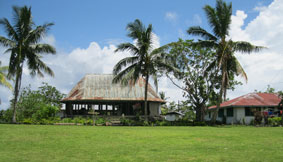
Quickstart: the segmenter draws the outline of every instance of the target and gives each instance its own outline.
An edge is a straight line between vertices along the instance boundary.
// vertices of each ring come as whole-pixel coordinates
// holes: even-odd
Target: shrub
[[[31,118],[25,118],[23,121],[24,124],[34,124],[34,123]]]
[[[32,116],[33,119],[34,117],[34,119],[39,121],[43,119],[47,119],[51,117],[55,117],[56,113],[60,110],[59,109],[58,107],[47,104],[48,105],[41,105],[41,109],[40,107]]]
[[[274,117],[272,118],[268,118],[268,124],[272,126],[279,126],[281,123],[281,117]]]
[[[121,124],[125,126],[129,126],[134,125],[134,121],[126,118],[121,118],[120,120]]]
[[[144,121],[143,124],[143,126],[149,126],[150,124],[148,121]]]
[[[0,123],[11,123],[12,121],[13,112],[12,109],[8,109],[6,110],[1,110]]]
[[[170,126],[171,124],[167,121],[162,121],[158,124],[160,124],[160,126]]]
[[[74,123],[74,121],[70,118],[65,118],[61,121],[64,123]]]
[[[99,119],[95,120],[95,124],[98,125],[105,125],[106,122],[104,118],[97,118]]]
[[[86,119],[81,117],[75,117],[73,120],[75,124],[85,124]]]
[[[94,123],[95,122],[91,119],[87,119],[85,122],[85,125],[93,125]]]

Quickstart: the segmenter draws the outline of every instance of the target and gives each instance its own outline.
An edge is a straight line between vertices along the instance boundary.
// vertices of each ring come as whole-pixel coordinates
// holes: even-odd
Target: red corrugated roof
[[[281,100],[278,96],[277,94],[267,93],[251,93],[244,95],[234,99],[224,102],[220,105],[220,107],[239,106],[277,106]],[[216,108],[216,106],[212,106],[208,108]]]

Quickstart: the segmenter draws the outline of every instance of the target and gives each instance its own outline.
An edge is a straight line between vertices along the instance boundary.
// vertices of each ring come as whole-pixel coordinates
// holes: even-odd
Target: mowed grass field
[[[278,127],[274,128],[270,127],[265,128],[261,127],[196,127],[116,127],[70,126],[36,125],[5,125],[0,125],[0,161],[8,162],[21,161],[113,161],[190,161],[279,161],[283,161],[283,127]]]

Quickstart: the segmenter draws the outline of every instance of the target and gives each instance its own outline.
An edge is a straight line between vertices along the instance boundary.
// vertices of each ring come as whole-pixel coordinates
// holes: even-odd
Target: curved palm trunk
[[[145,121],[148,121],[148,113],[147,109],[148,111],[147,98],[148,84],[149,77],[147,73],[146,77],[145,90],[145,96],[144,100],[145,108]]]
[[[15,123],[16,123],[16,114],[17,104],[19,92],[21,84],[22,71],[22,67],[21,65],[17,73],[16,78],[14,91],[14,95],[13,108],[13,115],[12,122]]]

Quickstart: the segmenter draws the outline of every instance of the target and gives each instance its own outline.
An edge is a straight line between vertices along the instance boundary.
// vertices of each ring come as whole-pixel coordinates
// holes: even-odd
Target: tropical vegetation
[[[231,23],[232,9],[232,3],[227,3],[221,0],[216,0],[216,7],[214,8],[208,5],[203,8],[205,12],[208,22],[212,29],[213,34],[207,31],[199,26],[195,26],[191,27],[187,30],[187,33],[194,36],[199,36],[204,39],[193,43],[194,45],[206,48],[210,48],[215,50],[215,59],[207,70],[209,70],[213,67],[217,67],[219,71],[221,79],[220,88],[218,96],[217,105],[217,109],[213,115],[212,122],[215,122],[217,113],[221,102],[226,99],[227,90],[229,87],[229,81],[234,78],[234,75],[240,75],[246,80],[248,79],[246,74],[243,68],[240,63],[235,56],[235,52],[241,52],[246,53],[257,52],[264,48],[264,47],[252,45],[251,43],[243,41],[234,41],[229,38],[229,31]]]
[[[10,58],[8,72],[8,77],[15,77],[14,93],[13,106],[13,123],[16,123],[16,118],[17,106],[18,98],[21,86],[22,76],[25,61],[27,63],[26,66],[30,71],[30,76],[40,75],[38,76],[43,77],[43,71],[49,75],[54,76],[53,72],[42,60],[42,54],[55,54],[56,52],[55,48],[48,44],[40,43],[41,40],[46,33],[53,24],[54,23],[47,23],[40,26],[36,26],[32,19],[31,7],[23,6],[25,7],[19,7],[13,6],[13,20],[11,24],[8,19],[4,18],[0,19],[0,24],[4,29],[8,37],[0,36],[0,44],[8,49],[4,53],[10,53]]]
[[[10,90],[12,89],[12,85],[8,82],[9,78],[7,76],[7,72],[9,67],[7,66],[1,66],[2,62],[1,64],[1,60],[0,63],[0,85],[4,86],[10,89]],[[0,105],[1,103],[1,98],[0,100]]]
[[[27,123],[27,121],[32,121],[32,123],[39,123],[43,121],[44,120],[57,120],[58,114],[56,114],[60,111],[61,105],[60,100],[66,95],[62,93],[54,87],[46,83],[42,83],[42,85],[37,89],[39,90],[32,90],[30,86],[23,88],[19,96],[19,100],[17,104],[17,121],[20,123]],[[2,119],[0,116],[0,121],[7,123],[11,123],[13,114],[13,109],[10,108],[5,111],[3,111],[3,114]]]
[[[127,27],[128,33],[128,37],[132,38],[135,43],[123,43],[118,46],[115,52],[122,51],[129,51],[132,55],[131,57],[127,57],[121,60],[115,65],[113,69],[113,73],[115,76],[112,83],[117,83],[119,82],[123,84],[127,84],[131,81],[136,82],[141,77],[145,80],[144,101],[144,112],[146,120],[148,115],[148,108],[147,95],[149,78],[153,76],[155,85],[157,86],[157,74],[159,74],[159,71],[165,68],[171,68],[171,66],[166,63],[165,59],[164,54],[161,49],[157,48],[158,49],[153,49],[153,37],[152,26],[150,23],[147,28],[146,28],[140,20],[137,19],[133,22],[128,24]]]

